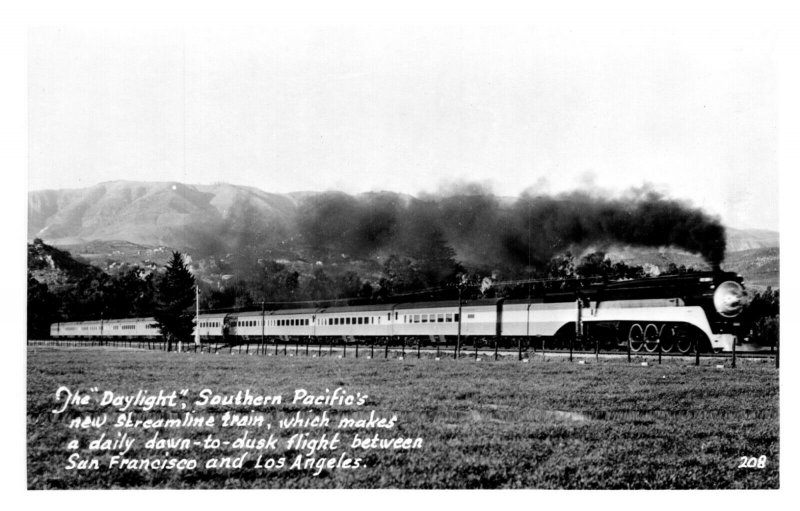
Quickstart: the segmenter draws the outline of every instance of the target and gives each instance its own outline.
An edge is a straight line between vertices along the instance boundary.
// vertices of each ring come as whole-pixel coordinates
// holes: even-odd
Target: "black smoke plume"
[[[364,257],[380,253],[395,253],[412,257],[425,257],[428,250],[439,250],[432,241],[441,240],[454,250],[463,263],[482,266],[502,266],[514,268],[542,268],[556,255],[568,250],[577,251],[592,246],[628,245],[654,247],[671,246],[699,254],[714,268],[718,268],[725,253],[725,231],[719,220],[681,201],[670,199],[652,190],[633,190],[617,198],[600,197],[586,192],[575,192],[553,196],[526,193],[517,199],[504,199],[493,195],[474,185],[466,185],[452,195],[416,198],[390,193],[376,193],[355,197],[340,193],[327,193],[308,199],[301,209],[298,221],[301,234],[313,249]]]

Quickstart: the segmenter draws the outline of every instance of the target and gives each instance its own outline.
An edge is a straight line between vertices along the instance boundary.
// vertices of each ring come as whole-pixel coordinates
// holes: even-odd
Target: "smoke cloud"
[[[357,258],[390,252],[415,257],[424,257],[431,246],[443,242],[454,250],[458,259],[467,265],[542,268],[554,256],[568,250],[579,251],[587,247],[618,244],[652,247],[672,246],[698,254],[717,269],[725,253],[725,231],[719,220],[681,201],[670,199],[652,190],[632,190],[616,198],[603,197],[580,191],[557,195],[538,195],[528,192],[516,199],[506,199],[495,196],[478,185],[461,185],[450,194],[417,198],[391,193],[367,194],[355,197],[340,193],[328,193],[310,198],[300,209],[298,221],[300,232],[313,249],[346,253]]]

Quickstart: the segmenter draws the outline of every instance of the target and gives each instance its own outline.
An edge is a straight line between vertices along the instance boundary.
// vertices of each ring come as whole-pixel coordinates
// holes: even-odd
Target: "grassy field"
[[[29,489],[76,488],[778,488],[779,459],[778,371],[767,361],[740,361],[738,369],[716,369],[711,361],[698,367],[678,361],[644,367],[617,359],[579,364],[560,359],[534,359],[529,363],[512,361],[352,359],[199,354],[93,348],[65,349],[29,348],[27,393],[28,481]],[[182,472],[105,469],[112,453],[89,452],[87,443],[104,432],[112,439],[120,429],[80,430],[67,428],[70,420],[88,413],[107,412],[113,421],[118,411],[92,403],[54,415],[56,389],[63,385],[88,393],[92,387],[128,394],[188,389],[193,396],[205,387],[225,395],[249,388],[253,394],[283,395],[283,404],[259,408],[274,428],[282,417],[328,412],[332,424],[328,429],[272,429],[272,433],[284,439],[298,432],[332,436],[338,430],[347,442],[330,456],[361,458],[359,468],[292,470],[287,465],[306,451],[281,447],[262,458],[287,456],[286,468],[269,470],[256,464],[258,452],[251,450],[241,468],[205,469],[208,458],[239,455],[246,450],[212,451],[194,447],[179,454],[173,448],[171,455],[198,459],[199,468]],[[363,406],[303,406],[290,403],[296,388],[318,393],[339,387],[369,396]],[[161,437],[184,437],[199,441],[211,434],[231,442],[248,429],[251,438],[269,436],[263,429],[206,427],[160,430]],[[356,434],[367,436],[423,438],[420,449],[352,449],[348,441]],[[398,416],[392,429],[337,430],[334,426],[342,416],[364,418],[372,411],[383,417]],[[163,452],[142,447],[155,430],[125,429],[137,442],[125,456],[131,458],[160,457]],[[98,458],[100,470],[67,470],[69,455],[76,453],[83,459]],[[252,406],[205,409],[205,415],[234,411],[247,414]],[[138,417],[158,418],[176,415],[162,409],[138,413]],[[738,468],[750,458],[766,457],[765,467]],[[71,438],[80,440],[78,450],[66,449]]]

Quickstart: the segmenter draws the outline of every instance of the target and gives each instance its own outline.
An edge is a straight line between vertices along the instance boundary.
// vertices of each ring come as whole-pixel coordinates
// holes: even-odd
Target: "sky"
[[[728,227],[778,229],[778,69],[770,27],[659,23],[616,23],[509,26],[309,26],[116,28],[78,27],[31,28],[28,39],[29,190],[79,188],[111,180],[176,181],[194,184],[229,182],[279,193],[310,190],[340,190],[350,193],[384,190],[413,194],[449,192],[466,182],[479,183],[498,195],[517,196],[524,192],[555,194],[580,188],[604,195],[620,194],[633,187],[648,186],[719,216]]]

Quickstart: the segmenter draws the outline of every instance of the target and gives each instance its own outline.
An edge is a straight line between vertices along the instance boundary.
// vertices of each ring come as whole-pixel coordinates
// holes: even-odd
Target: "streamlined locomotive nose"
[[[714,307],[719,314],[725,317],[734,317],[741,313],[746,303],[746,296],[743,288],[739,283],[732,281],[726,281],[719,285],[714,293],[713,299]]]

